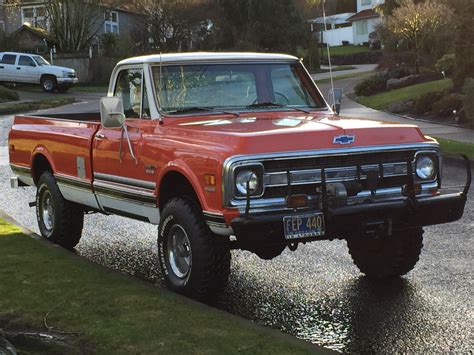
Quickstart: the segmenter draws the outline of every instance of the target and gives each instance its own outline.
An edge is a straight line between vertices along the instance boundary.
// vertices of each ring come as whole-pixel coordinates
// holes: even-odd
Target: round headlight
[[[242,170],[237,174],[236,179],[236,187],[240,194],[245,195],[247,194],[247,181],[249,184],[249,193],[251,194],[255,193],[258,189],[259,185],[258,177],[256,173],[250,170]]]
[[[416,164],[416,173],[418,177],[424,180],[433,178],[435,174],[435,164],[432,158],[427,156],[423,156],[419,158],[418,157]]]

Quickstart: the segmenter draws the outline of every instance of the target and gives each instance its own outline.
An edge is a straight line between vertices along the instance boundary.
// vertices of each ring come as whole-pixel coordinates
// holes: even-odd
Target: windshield
[[[326,104],[299,63],[275,64],[222,64],[184,65],[156,66],[152,67],[155,88],[159,106],[164,114],[183,114],[187,113],[223,110],[243,111],[248,110],[280,110],[289,108],[298,109],[319,109],[326,108]]]
[[[46,67],[46,65],[50,65],[43,57],[39,56],[33,56],[33,58],[38,65],[41,66],[45,65]]]

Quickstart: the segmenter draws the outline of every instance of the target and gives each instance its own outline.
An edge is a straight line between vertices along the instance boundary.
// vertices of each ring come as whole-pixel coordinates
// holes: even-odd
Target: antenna
[[[330,95],[332,95],[332,101],[329,101],[335,103],[334,89],[334,85],[332,69],[331,56],[330,51],[330,47],[328,43],[326,43],[327,51],[328,61],[330,76],[331,88]],[[323,19],[324,25],[324,33],[327,29],[327,24],[325,8],[325,0],[322,0]],[[331,100],[329,97],[327,99]],[[324,39],[324,38],[325,37],[321,38]]]
[[[161,99],[162,81],[162,53],[160,50],[160,54],[159,71],[159,82],[158,95],[158,99],[157,101],[159,106],[161,106]],[[159,123],[162,124],[164,123],[162,117],[161,113],[159,112],[160,117],[159,118]]]

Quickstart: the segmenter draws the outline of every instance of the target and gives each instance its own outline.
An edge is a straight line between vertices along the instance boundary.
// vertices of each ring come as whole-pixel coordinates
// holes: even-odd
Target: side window
[[[125,69],[120,72],[117,78],[114,95],[122,98],[124,107],[124,113],[127,118],[141,118],[142,81],[142,69]]]
[[[3,64],[15,65],[16,59],[16,55],[6,54],[4,54],[2,59],[1,62]]]
[[[143,87],[142,102],[143,102],[142,107],[142,112],[141,117],[145,119],[149,119],[150,117],[150,109],[147,92],[146,86],[145,83],[146,85],[145,79],[143,83]]]
[[[31,58],[27,56],[20,56],[19,60],[18,65],[23,66],[29,66],[34,67],[36,66],[32,58]]]

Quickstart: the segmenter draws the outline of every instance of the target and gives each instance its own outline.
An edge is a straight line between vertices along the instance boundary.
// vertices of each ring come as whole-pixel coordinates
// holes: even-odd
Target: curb
[[[0,209],[0,217],[9,223],[19,227],[24,234],[50,248],[55,249],[69,256],[86,263],[100,270],[128,279],[129,282],[133,282],[162,293],[169,297],[202,309],[234,320],[238,323],[250,329],[254,329],[261,332],[289,343],[299,346],[317,354],[334,354],[337,352],[309,342],[308,342],[286,333],[284,333],[276,329],[270,328],[247,319],[224,311],[206,304],[198,302],[194,300],[170,291],[165,288],[158,287],[148,282],[106,267],[100,264],[93,262],[86,258],[80,256],[59,246],[49,242],[34,232],[22,225]]]

